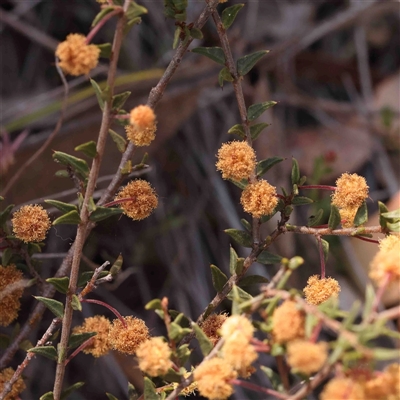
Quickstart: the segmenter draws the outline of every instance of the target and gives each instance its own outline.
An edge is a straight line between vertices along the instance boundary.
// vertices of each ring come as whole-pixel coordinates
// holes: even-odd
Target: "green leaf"
[[[77,287],[82,287],[86,285],[87,283],[92,277],[94,273],[93,271],[86,271],[82,273],[81,273],[78,279]],[[99,276],[99,279],[104,277],[108,275],[110,273],[107,271],[102,271]]]
[[[162,310],[161,300],[159,299],[153,299],[145,305],[145,309],[148,310]]]
[[[240,287],[244,287],[253,285],[258,284],[264,284],[269,282],[270,281],[266,278],[262,276],[258,275],[250,275],[245,277],[239,282]]]
[[[130,20],[134,19],[140,16],[148,13],[148,10],[144,7],[140,5],[133,1],[132,1],[129,6],[127,11],[126,14],[127,19]]]
[[[303,258],[299,256],[295,256],[290,259],[288,265],[289,270],[293,270],[292,271],[296,269],[303,264],[304,264],[304,260]]]
[[[184,328],[189,328],[191,323],[189,319],[182,313],[179,313],[175,310],[169,310],[170,315],[174,318],[174,322]],[[174,313],[178,313],[177,316],[175,318],[173,315]]]
[[[12,210],[14,206],[14,204],[11,204],[5,208],[0,214],[0,226],[4,225],[9,218]]]
[[[46,279],[46,282],[52,284],[58,292],[65,294],[67,293],[69,285],[69,279],[68,277],[54,278],[55,277]]]
[[[400,219],[400,207],[399,209],[391,211],[385,212],[384,211],[381,215],[386,218],[393,219]]]
[[[89,218],[91,221],[98,222],[113,216],[115,215],[119,215],[123,213],[123,210],[120,208],[113,208],[97,206],[95,211],[94,211],[90,214]]]
[[[123,263],[123,257],[121,253],[120,253],[116,260],[114,262],[110,269],[110,273],[113,277],[117,275],[120,271],[122,267]]]
[[[111,58],[112,51],[112,47],[111,43],[104,43],[103,44],[99,44],[95,45],[99,48],[100,52],[99,57],[102,58],[107,58],[107,59]]]
[[[272,157],[270,158],[264,159],[257,163],[257,175],[258,177],[263,175],[270,169],[275,165],[283,161],[285,159],[281,157]]]
[[[176,352],[177,356],[180,361],[181,365],[184,365],[190,357],[191,351],[188,344],[184,344],[178,348]]]
[[[203,331],[196,323],[192,323],[192,326],[196,337],[199,343],[203,356],[207,356],[213,348],[213,344],[212,343]]]
[[[399,350],[397,349],[392,349],[375,347],[372,349],[373,358],[377,360],[385,360],[398,359],[399,355]]]
[[[72,204],[66,203],[56,200],[46,199],[48,200],[44,200],[44,202],[53,206],[59,210],[65,213],[67,213],[71,211],[77,210],[77,206]]]
[[[92,141],[90,141],[75,147],[74,151],[80,151],[86,155],[91,158],[94,158],[97,154],[96,146],[96,142]]]
[[[177,48],[180,38],[182,30],[180,26],[177,26],[175,29],[173,43],[172,48],[175,49]]]
[[[323,251],[325,262],[326,263],[328,258],[329,252],[329,242],[321,238],[321,243]]]
[[[170,339],[177,342],[181,340],[183,336],[189,333],[191,333],[192,330],[187,328],[183,328],[178,324],[174,322],[173,321],[170,325],[170,328],[168,333]]]
[[[331,209],[329,218],[328,223],[328,227],[333,230],[340,224],[341,220],[341,218],[338,207],[332,204],[331,205]]]
[[[280,392],[284,392],[284,388],[280,376],[270,368],[262,365],[261,364],[260,368],[263,373],[267,376],[273,388],[274,389]]]
[[[145,377],[144,380],[144,400],[159,400],[159,397],[156,392],[155,387],[152,381],[147,377]]]
[[[200,29],[196,28],[191,28],[190,31],[190,36],[195,39],[202,39],[203,37],[202,31]]]
[[[139,24],[140,24],[142,20],[139,16],[128,21],[127,22],[124,27],[123,30],[123,35],[126,36],[134,25]]]
[[[225,56],[223,51],[222,48],[218,47],[198,47],[193,49],[192,48],[192,52],[203,55],[218,63],[222,65],[225,65],[226,59],[225,61]]]
[[[230,134],[235,134],[242,138],[243,139],[247,138],[246,137],[243,126],[242,124],[236,124],[229,129],[227,133]]]
[[[242,57],[237,60],[237,66],[238,74],[242,76],[246,75],[255,65],[260,59],[266,55],[269,51],[263,50],[265,51],[259,51],[246,56]]]
[[[233,80],[234,80],[227,67],[225,67],[221,69],[218,76],[218,81],[221,88],[223,87],[223,85],[224,81],[233,82]]]
[[[71,304],[72,309],[78,311],[82,311],[82,306],[80,301],[77,295],[73,294],[75,295],[72,295],[72,299]]]
[[[234,285],[231,292],[227,295],[227,298],[232,301],[236,301],[239,304],[245,301],[251,300],[253,297],[248,293],[241,288],[235,285]]]
[[[86,382],[78,382],[70,386],[62,392],[60,399],[63,400],[67,399],[70,394],[75,391],[82,387],[85,383]]]
[[[90,79],[90,82],[94,90],[101,110],[105,109],[104,108],[104,96],[103,92],[97,83],[97,82],[92,79]]]
[[[85,333],[71,334],[68,341],[68,348],[71,349],[79,347],[82,344],[92,337],[97,335],[97,332],[83,332]]]
[[[236,251],[232,248],[234,247],[230,246],[230,264],[229,262],[230,270],[230,274],[233,275],[235,274],[236,270],[237,263],[238,257]]]
[[[114,131],[110,129],[109,128],[109,133],[112,139],[116,145],[118,150],[122,153],[124,153],[125,150],[127,145],[127,141],[120,135]]]
[[[129,97],[131,93],[130,91],[126,91],[126,92],[121,93],[113,96],[112,101],[112,109],[113,111],[117,111],[122,108],[124,104]]]
[[[226,275],[216,266],[212,264],[210,266],[211,270],[213,287],[214,287],[217,292],[220,292],[227,281],[228,279]]]
[[[267,123],[258,123],[251,126],[250,127],[250,131],[251,137],[253,141],[257,139],[261,133],[266,127],[267,127],[271,125]]]
[[[269,252],[265,250],[257,257],[257,262],[267,265],[270,264],[280,264],[283,257],[280,256]]]
[[[316,215],[310,216],[308,219],[308,226],[313,227],[320,225],[321,222],[323,218],[324,213],[323,209],[319,209]]]
[[[78,212],[75,210],[73,210],[59,217],[55,220],[53,221],[52,225],[66,224],[79,225],[81,221]]]
[[[251,248],[253,244],[253,240],[251,236],[248,232],[240,230],[234,229],[227,229],[223,231],[226,233],[233,239],[242,246]]]
[[[245,229],[249,232],[253,231],[252,230],[252,227],[250,223],[246,220],[245,219],[241,219],[241,222]]]
[[[164,380],[170,383],[171,382],[173,382],[180,383],[182,379],[182,375],[180,374],[176,371],[171,368],[170,367],[165,375],[163,375],[163,380]]]
[[[139,399],[139,395],[137,390],[136,389],[134,385],[129,382],[128,383],[128,400],[137,400]]]
[[[382,214],[388,212],[388,209],[385,204],[379,201],[378,200],[379,210],[379,221],[380,225],[382,228],[386,228],[387,226],[387,222],[384,216],[382,216]]]
[[[259,103],[251,105],[248,109],[247,118],[250,122],[254,120],[260,116],[268,109],[273,106],[277,104],[275,101],[269,101],[267,102]]]
[[[366,287],[365,296],[364,309],[363,307],[362,318],[364,322],[370,315],[372,311],[374,300],[375,302],[375,292],[373,287],[372,284],[368,283]]]
[[[111,394],[107,392],[106,393],[107,398],[108,396],[108,400],[118,400],[118,398]]]
[[[38,399],[40,400],[54,400],[54,396],[52,391],[48,392],[43,395]]]
[[[58,151],[54,151],[53,155],[53,159],[57,162],[58,162],[66,166],[70,166],[71,167],[78,173],[83,177],[86,178],[89,174],[89,168],[86,162],[86,161],[63,152]]]
[[[39,347],[34,347],[27,350],[27,352],[30,352],[43,356],[52,360],[57,360],[57,351],[55,347],[53,346],[37,346]]]
[[[302,196],[297,196],[293,198],[292,203],[293,206],[297,206],[306,205],[314,203],[314,202],[315,201],[310,198]]]
[[[300,179],[300,173],[298,161],[294,158],[292,158],[292,164],[291,177],[291,181],[293,185],[298,183]]]
[[[366,202],[365,200],[362,205],[358,209],[354,219],[354,225],[357,227],[367,222],[368,218],[368,212]]]
[[[387,228],[390,230],[388,231],[395,232],[400,232],[400,221],[398,221],[394,223],[387,222]]]
[[[235,5],[228,7],[227,8],[223,10],[222,15],[221,17],[224,28],[227,29],[230,27],[236,18],[237,15],[240,10],[244,5],[245,4],[235,4]]]
[[[114,9],[114,7],[105,7],[107,8],[103,8],[96,16],[93,21],[91,26],[94,27],[108,14],[112,12]]]
[[[3,250],[2,259],[2,266],[7,267],[5,266],[9,265],[10,260],[13,255],[13,252],[11,248],[7,248]]]
[[[63,317],[64,313],[64,305],[60,302],[56,300],[44,297],[38,296],[33,296],[35,299],[43,303],[56,317],[61,318]]]

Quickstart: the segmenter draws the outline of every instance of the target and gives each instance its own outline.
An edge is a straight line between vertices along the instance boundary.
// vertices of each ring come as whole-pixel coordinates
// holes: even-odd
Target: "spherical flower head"
[[[273,327],[272,332],[274,340],[278,343],[285,343],[299,338],[303,338],[305,334],[304,326],[305,324],[305,316],[303,311],[299,310],[295,302],[290,300],[287,300],[274,310],[273,317],[272,316]]]
[[[379,247],[380,249],[373,259],[370,264],[370,271],[369,275],[371,279],[375,281],[377,285],[382,285],[389,273],[390,277],[390,281],[397,284],[400,280],[400,237],[396,235],[392,234],[381,240]]]
[[[400,391],[400,364],[392,364],[385,369],[385,370],[381,372],[377,372],[375,377],[365,382],[364,387],[366,399],[370,400],[377,399],[394,400],[399,399]]]
[[[223,359],[227,361],[232,367],[241,376],[246,376],[247,378],[249,368],[254,361],[258,358],[258,353],[250,343],[248,338],[240,332],[236,332],[230,336],[224,343],[222,350],[222,355]]]
[[[229,179],[237,181],[241,181],[243,179],[248,179],[253,171],[254,172],[256,165],[256,156],[253,148],[243,141],[231,141],[233,142],[224,143],[219,150],[217,156],[218,160],[216,164],[217,170],[221,171],[223,179]]]
[[[100,49],[96,46],[92,44],[86,44],[86,36],[79,34],[69,34],[64,42],[62,42],[57,46],[56,55],[59,59],[59,64],[65,73],[75,76],[77,76],[88,73],[97,66],[100,53]]]
[[[6,289],[9,285],[17,282],[22,280],[23,273],[17,269],[15,265],[9,265],[8,267],[4,267],[0,265],[0,326],[7,326],[13,322],[17,318],[20,307],[20,299],[23,293],[23,289],[17,289],[8,294],[3,297],[1,296],[1,292]]]
[[[356,174],[352,174],[344,173],[337,179],[336,184],[336,189],[332,196],[332,204],[336,205],[339,208],[359,208],[362,204],[364,200],[368,197],[368,187],[365,178]]]
[[[365,400],[365,396],[363,386],[358,382],[348,378],[334,378],[328,382],[325,386],[322,393],[321,392],[320,400]]]
[[[172,367],[172,361],[170,360],[171,354],[171,350],[168,345],[163,339],[162,337],[154,337],[149,340],[142,342],[139,346],[136,351],[136,355],[138,359],[139,367],[141,370],[150,376],[154,377],[164,375],[168,372],[168,369]]]
[[[152,108],[146,105],[140,105],[131,110],[130,115],[130,123],[138,129],[142,130],[144,129],[148,129],[154,126],[156,121],[156,117],[154,112]]]
[[[266,180],[260,180],[255,183],[250,184],[246,186],[242,193],[240,201],[243,207],[244,211],[252,215],[253,217],[258,218],[265,215],[271,215],[275,208],[278,203],[276,188],[268,183]]]
[[[128,316],[124,318],[127,326],[126,328],[119,319],[113,320],[110,328],[108,337],[110,344],[113,349],[126,354],[135,354],[136,350],[138,349],[139,345],[150,338],[148,329],[144,321],[135,317]]]
[[[328,356],[328,347],[326,342],[313,343],[306,340],[296,340],[288,343],[287,348],[287,357],[289,365],[293,368],[295,372],[299,372],[306,375],[310,375],[320,370],[326,361]]]
[[[234,391],[232,385],[228,382],[237,377],[237,373],[232,369],[231,365],[221,358],[214,358],[205,361],[200,365],[198,366],[194,372],[194,379],[197,383],[198,389],[201,395],[211,400],[219,400],[228,398]]]
[[[44,240],[51,225],[47,211],[43,209],[43,207],[39,205],[25,205],[13,214],[12,222],[14,235],[19,239],[27,243],[30,242],[39,242]]]
[[[149,216],[158,205],[158,200],[156,192],[148,182],[144,180],[139,179],[130,182],[119,192],[115,199],[116,200],[130,198],[131,200],[120,203],[120,206],[125,214],[134,220],[141,220]]]
[[[219,331],[222,325],[227,319],[228,318],[227,314],[221,313],[223,314],[217,314],[213,313],[207,317],[201,325],[202,330],[213,344],[214,346],[218,342],[221,337]]]
[[[303,289],[304,295],[305,293],[307,303],[314,305],[319,305],[327,300],[332,297],[338,297],[338,294],[341,290],[338,282],[334,279],[329,277],[327,278],[319,279],[319,275],[310,276],[307,282],[307,286]]]
[[[220,331],[222,337],[227,340],[228,339],[237,333],[243,336],[249,341],[253,337],[254,329],[252,324],[249,319],[242,315],[233,315],[226,319],[226,320],[223,324]]]
[[[128,140],[138,147],[149,146],[155,138],[156,126],[155,124],[150,127],[143,129],[139,129],[133,125],[129,125],[124,128],[126,132]]]
[[[19,394],[23,391],[24,391],[26,387],[24,382],[22,378],[20,376],[15,383],[14,383],[10,392],[5,396],[4,400],[14,400],[19,399]],[[8,382],[13,376],[15,372],[12,368],[5,368],[7,369],[3,369],[0,373],[0,393],[2,393],[4,389],[6,382]]]
[[[103,316],[97,315],[98,316],[90,317],[86,318],[83,325],[75,327],[73,330],[73,334],[77,334],[89,332],[95,332],[98,334],[93,337],[93,342],[88,346],[83,349],[84,354],[90,354],[97,358],[102,356],[108,353],[110,349],[110,344],[108,339],[108,335],[111,324],[107,318]]]

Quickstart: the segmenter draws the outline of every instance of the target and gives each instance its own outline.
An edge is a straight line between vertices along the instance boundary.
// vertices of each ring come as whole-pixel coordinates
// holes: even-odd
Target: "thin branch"
[[[96,287],[96,282],[98,279],[101,273],[110,263],[109,261],[105,261],[100,267],[96,268],[91,279],[90,280],[86,285],[79,295],[79,300],[82,300],[89,293],[93,291]]]
[[[298,226],[286,224],[286,226],[282,228],[284,232],[290,232],[304,234],[326,236],[330,235],[339,236],[350,236],[348,237],[356,236],[362,234],[387,233],[381,226],[362,227],[346,228],[332,230],[329,228],[315,228],[303,226]]]

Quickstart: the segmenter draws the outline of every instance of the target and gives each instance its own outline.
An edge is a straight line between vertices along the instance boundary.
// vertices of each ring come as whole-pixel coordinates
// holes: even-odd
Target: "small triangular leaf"
[[[354,225],[357,227],[366,223],[368,219],[368,212],[366,202],[364,201],[362,205],[358,209],[354,219]]]
[[[40,400],[54,400],[54,396],[52,391],[48,392],[43,395],[38,399]]]
[[[77,206],[72,204],[66,203],[56,200],[46,199],[48,200],[44,200],[44,202],[53,206],[59,210],[65,213],[67,213],[71,211],[77,210]]]
[[[112,53],[112,47],[111,43],[102,43],[104,44],[98,44],[96,45],[100,50],[99,58],[110,58]]]
[[[143,397],[144,395],[144,400],[158,400],[160,399],[156,392],[155,387],[152,381],[147,377],[145,377],[144,380],[144,392]]]
[[[195,335],[199,343],[203,356],[207,356],[213,348],[213,344],[203,331],[196,323],[192,323],[192,326],[194,330]]]
[[[399,209],[391,211],[389,211],[381,213],[382,216],[389,219],[400,219],[400,207]]]
[[[235,134],[242,138],[243,139],[247,138],[246,137],[243,126],[242,124],[236,124],[229,129],[227,133],[230,134]]]
[[[121,108],[122,108],[124,104],[129,97],[131,93],[130,91],[126,91],[126,92],[121,93],[113,96],[112,101],[112,109],[113,111],[117,111]]]
[[[104,108],[104,96],[103,92],[100,87],[95,80],[91,79],[90,78],[90,82],[94,90],[101,110],[105,109]]]
[[[281,261],[283,257],[280,256],[269,252],[265,250],[257,257],[257,262],[267,265],[270,264],[279,264]]]
[[[292,205],[295,206],[308,205],[314,203],[314,202],[315,201],[310,198],[303,196],[295,196],[292,201]]]
[[[160,299],[153,299],[145,305],[145,309],[148,310],[162,310],[162,306],[161,301]]]
[[[88,176],[89,172],[89,168],[85,160],[78,158],[63,152],[58,151],[54,151],[53,156],[52,156],[55,161],[60,163],[66,166],[70,166],[71,167],[83,177],[85,178]]]
[[[79,347],[82,344],[92,337],[97,335],[97,333],[95,332],[83,332],[85,333],[71,334],[69,339],[68,342],[68,348],[71,349]]]
[[[52,225],[66,224],[79,225],[81,221],[78,212],[75,210],[73,210],[59,217],[55,220],[53,221]]]
[[[92,141],[89,141],[74,148],[75,151],[80,151],[86,155],[91,158],[94,158],[97,154],[96,146],[96,142]]]
[[[55,278],[54,277],[46,279],[46,282],[52,284],[58,292],[65,294],[67,293],[69,285],[69,278],[67,277]]]
[[[222,65],[225,65],[226,59],[225,61],[225,56],[223,51],[222,48],[218,47],[198,47],[193,49],[192,48],[192,52],[203,55],[218,63]]]
[[[283,161],[285,159],[281,157],[272,157],[270,158],[264,159],[257,163],[257,175],[258,177],[263,175],[270,169],[275,165]]]
[[[38,296],[33,296],[35,299],[41,302],[54,314],[59,318],[62,318],[64,313],[64,305],[60,302],[56,300],[44,297]]]
[[[230,270],[230,274],[233,275],[234,275],[236,271],[236,267],[238,258],[236,251],[234,250],[232,246],[230,246],[230,264],[229,262]]]
[[[313,215],[308,218],[308,226],[313,227],[320,225],[321,222],[323,218],[324,213],[323,209],[319,209],[316,215]]]
[[[246,75],[253,68],[257,62],[269,52],[270,51],[259,51],[246,56],[242,57],[237,60],[237,66],[238,74],[242,76]]]
[[[221,88],[223,87],[223,85],[224,81],[233,82],[233,80],[234,80],[227,67],[224,67],[219,73],[218,77],[218,81]]]
[[[339,225],[341,221],[341,217],[339,211],[339,210],[335,205],[331,204],[331,209],[329,218],[328,223],[328,227],[333,230]]]
[[[298,161],[294,158],[292,158],[292,165],[291,176],[291,180],[293,185],[298,184],[298,183],[300,179],[300,171]]]
[[[75,295],[72,295],[72,299],[71,304],[72,309],[76,311],[82,311],[82,306],[80,301],[77,295],[73,294]]]
[[[109,128],[109,133],[112,139],[116,145],[118,150],[122,153],[125,151],[127,145],[127,141],[120,135],[114,131],[110,129]]]
[[[233,239],[242,246],[251,248],[253,245],[253,240],[251,236],[248,232],[240,230],[234,229],[227,229],[223,231],[226,233]]]
[[[94,27],[108,14],[112,12],[115,8],[113,7],[105,7],[107,8],[103,8],[96,16],[93,21],[91,26]]]
[[[270,124],[261,122],[263,123],[258,123],[251,126],[250,127],[250,131],[251,137],[253,141],[257,139],[263,130],[269,126],[270,126]]]
[[[123,213],[123,209],[117,208],[105,207],[97,206],[96,210],[91,213],[89,217],[90,221],[98,222],[113,216],[115,215],[119,215]]]
[[[216,266],[212,264],[210,266],[211,270],[213,286],[217,292],[220,292],[227,281],[228,279],[226,275]]]
[[[275,101],[267,101],[269,102],[265,102],[251,105],[248,109],[247,118],[250,122],[254,120],[260,116],[268,109],[273,106],[277,104]]]
[[[227,8],[223,10],[221,18],[224,28],[227,29],[231,26],[240,10],[244,5],[245,4],[235,4],[235,5],[228,7]]]
[[[62,392],[60,400],[66,400],[71,393],[77,390],[82,387],[85,383],[86,382],[76,382],[76,383],[70,386]]]
[[[45,357],[52,360],[57,360],[58,355],[57,354],[56,348],[53,346],[40,346],[32,348],[31,348],[27,350],[27,352],[31,352]]]
[[[260,275],[250,275],[245,277],[240,281],[239,286],[242,287],[250,286],[256,284],[264,284],[269,282],[270,281],[266,278]]]

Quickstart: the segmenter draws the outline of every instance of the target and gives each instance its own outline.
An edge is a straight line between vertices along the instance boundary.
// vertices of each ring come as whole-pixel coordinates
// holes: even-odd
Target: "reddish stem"
[[[355,238],[368,242],[372,243],[379,244],[379,241],[377,240],[367,238],[357,235],[353,237],[355,237]]]
[[[115,316],[119,319],[124,327],[125,328],[127,328],[127,324],[124,318],[115,308],[106,303],[102,301],[91,299],[82,299],[81,302],[91,303],[101,305],[107,308],[112,312],[113,312]]]
[[[112,201],[112,202],[107,203],[102,206],[104,207],[112,207],[114,205],[119,204],[130,201],[136,201],[136,197],[130,197],[128,198],[124,198]]]
[[[84,349],[93,343],[95,337],[91,337],[88,339],[77,348],[65,361],[65,366],[78,354]]]
[[[323,324],[321,320],[319,320],[317,324],[314,328],[311,334],[310,338],[310,342],[312,343],[316,343],[318,339]]]
[[[320,235],[316,235],[316,238],[318,243],[320,259],[321,269],[321,279],[324,279],[326,275],[325,266],[325,259],[324,254],[321,237]]]
[[[112,18],[112,17],[121,13],[123,13],[123,8],[121,7],[117,7],[116,9],[105,16],[103,18],[89,33],[86,38],[85,43],[88,45],[100,29],[104,26],[106,22]]]
[[[287,399],[287,396],[274,390],[262,387],[252,383],[243,381],[237,379],[233,379],[229,381],[229,382],[234,385],[240,386],[254,391],[263,393],[274,396],[279,399]]]
[[[324,190],[335,191],[336,189],[336,187],[335,186],[323,185],[305,185],[301,186],[298,186],[298,189],[317,189]]]
[[[286,200],[286,197],[280,194],[276,194],[277,197],[283,200]]]
[[[376,291],[376,296],[373,303],[371,315],[375,314],[378,308],[382,298],[392,278],[392,273],[388,272],[390,273],[386,273],[382,282],[378,288],[377,293]]]

